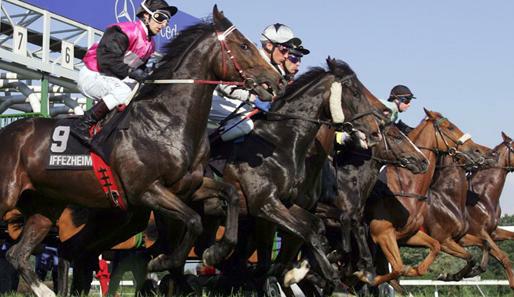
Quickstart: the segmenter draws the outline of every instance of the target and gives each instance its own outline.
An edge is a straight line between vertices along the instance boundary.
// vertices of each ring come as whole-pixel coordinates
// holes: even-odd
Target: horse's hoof
[[[266,279],[264,285],[264,292],[266,297],[281,297],[281,294],[280,287],[276,278],[272,276]]]
[[[437,278],[437,280],[444,281],[449,281],[449,274],[447,273],[444,273],[440,274]]]
[[[164,254],[162,254],[158,256],[149,261],[147,265],[147,268],[149,272],[160,272],[171,268],[170,265],[171,262],[168,256]]]
[[[219,250],[216,245],[210,247],[205,250],[202,256],[203,264],[207,266],[214,266],[219,263],[221,259],[219,255]]]

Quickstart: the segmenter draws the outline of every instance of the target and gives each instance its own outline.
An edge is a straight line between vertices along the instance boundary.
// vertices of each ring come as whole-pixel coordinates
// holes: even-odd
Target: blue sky
[[[501,0],[483,1],[356,1],[343,0],[333,1],[262,1],[221,0],[215,1],[167,0],[181,10],[198,17],[209,16],[215,3],[236,26],[250,39],[257,43],[261,31],[265,26],[277,22],[287,24],[312,52],[303,59],[302,68],[324,65],[324,60],[328,55],[344,60],[350,64],[363,83],[379,98],[386,98],[392,86],[399,84],[407,84],[418,98],[409,111],[401,116],[404,121],[414,126],[423,118],[423,107],[441,112],[464,131],[472,134],[474,141],[491,147],[501,143],[501,130],[514,138],[514,96],[511,88],[514,84],[514,1]],[[503,213],[514,214],[514,178],[509,176],[501,198]]]

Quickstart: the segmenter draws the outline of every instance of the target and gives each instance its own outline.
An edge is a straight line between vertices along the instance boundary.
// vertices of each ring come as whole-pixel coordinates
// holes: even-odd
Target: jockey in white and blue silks
[[[245,90],[237,86],[227,85],[218,85],[213,95],[212,105],[209,117],[209,128],[218,128],[223,141],[229,141],[245,135],[251,132],[254,126],[253,122],[250,118],[246,118],[247,114],[254,108],[251,104],[244,104],[244,102],[252,103],[258,108],[264,110],[268,110],[271,103],[260,101],[256,96]],[[267,27],[262,33],[260,40],[263,47],[259,50],[264,59],[269,63],[285,78],[286,74],[282,65],[287,58],[290,49],[301,44],[301,40],[295,37],[292,31],[288,26],[276,23]],[[237,115],[226,121],[220,128],[220,123],[235,111]]]

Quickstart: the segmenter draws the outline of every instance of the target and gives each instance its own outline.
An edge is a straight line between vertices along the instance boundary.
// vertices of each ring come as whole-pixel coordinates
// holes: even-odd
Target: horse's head
[[[416,174],[425,172],[428,168],[429,162],[425,156],[413,142],[392,123],[387,124],[382,130],[382,142],[374,148],[374,155],[379,158],[384,160],[385,162],[405,168]]]
[[[432,140],[429,139],[425,140],[431,143],[431,147],[423,147],[437,153],[441,153],[450,155],[464,163],[468,167],[483,166],[486,161],[486,156],[490,154],[490,149],[484,146],[477,144],[472,140],[470,135],[461,131],[460,129],[447,119],[437,112],[425,110],[427,116],[421,124],[412,132],[414,137],[419,137],[432,138]],[[419,135],[418,131],[425,131]],[[421,127],[421,130],[417,130]]]
[[[505,132],[501,132],[503,142],[493,149],[493,156],[500,159],[497,163],[490,166],[495,166],[502,167],[509,172],[514,172],[514,152],[513,141]]]
[[[277,70],[263,58],[257,47],[240,32],[232,24],[222,13],[218,11],[216,4],[213,10],[213,20],[214,26],[221,48],[214,60],[214,70],[217,76],[220,80],[231,81],[244,81],[246,87],[258,95],[262,100],[269,101],[275,96],[281,96],[285,89],[286,83]]]
[[[350,133],[358,145],[364,149],[371,147],[380,142],[382,138],[376,116],[376,111],[371,105],[364,95],[356,75],[346,62],[328,57],[327,62],[330,71],[336,78],[331,88],[330,105],[330,111],[333,117],[343,117],[344,121],[343,128]]]

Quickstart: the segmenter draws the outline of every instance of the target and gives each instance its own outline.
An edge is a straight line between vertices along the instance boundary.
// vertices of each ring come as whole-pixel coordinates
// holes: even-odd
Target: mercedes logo
[[[115,13],[116,22],[120,22],[131,21],[135,20],[135,14],[136,12],[135,7],[132,0],[116,0],[115,5],[115,9],[114,13]]]

